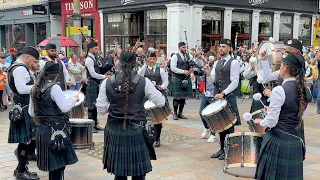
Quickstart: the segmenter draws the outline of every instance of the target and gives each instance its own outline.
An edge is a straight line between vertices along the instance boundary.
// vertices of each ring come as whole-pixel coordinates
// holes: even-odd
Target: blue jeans
[[[204,126],[206,129],[210,129],[210,128],[207,122],[206,121],[201,115],[202,110],[207,106],[213,102],[213,97],[206,97],[204,94],[201,99],[199,113]]]
[[[313,100],[316,101],[317,101],[318,97],[318,88],[317,81],[319,80],[314,80],[314,82],[312,86],[312,92]]]
[[[73,90],[79,90],[80,88],[80,84],[82,83],[78,82],[80,83],[76,83],[76,85],[74,85],[70,86],[70,89]]]
[[[317,110],[320,110],[320,92],[318,89],[318,93],[317,104]],[[317,87],[320,87],[320,79],[318,79],[317,82]]]

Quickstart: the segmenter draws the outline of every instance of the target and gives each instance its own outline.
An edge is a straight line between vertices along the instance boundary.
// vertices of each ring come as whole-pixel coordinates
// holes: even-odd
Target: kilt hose
[[[171,92],[172,96],[176,98],[177,97],[187,97],[192,96],[193,92],[192,91],[192,85],[191,78],[188,79],[188,87],[187,89],[183,89],[181,88],[181,84],[182,80],[173,75],[171,81]]]
[[[108,119],[105,129],[104,134],[104,150],[103,159],[104,169],[107,169],[107,172],[115,175],[116,176],[143,176],[152,171],[151,157],[149,146],[147,143],[146,134],[145,128],[140,127],[136,129],[127,121],[126,131],[123,128],[123,121],[117,120],[112,120]],[[155,155],[154,149],[152,153]]]
[[[36,136],[36,125],[33,118],[29,115],[28,110],[28,106],[27,106],[23,108],[23,116],[24,116],[22,120],[17,122],[12,122],[10,121],[9,133],[8,138],[8,143],[25,143],[29,141]]]
[[[299,138],[284,134],[275,130],[267,131],[263,138],[256,171],[256,179],[261,180],[303,180],[303,147],[301,142]]]
[[[37,150],[37,160],[38,158],[37,164],[38,168],[43,171],[51,171],[59,169],[65,167],[66,165],[70,165],[76,163],[78,160],[74,150],[73,145],[70,139],[69,133],[68,133],[66,128],[66,124],[61,122],[59,123],[55,123],[55,122],[50,125],[46,123],[40,123],[37,128],[36,144]],[[49,145],[51,138],[52,132],[52,128],[56,130],[60,130],[64,129],[63,131],[67,136],[69,143],[65,144],[66,148],[64,151],[56,152],[52,152],[51,150],[52,148],[50,144]]]
[[[85,92],[86,97],[85,98],[85,102],[84,106],[88,108],[95,108],[96,99],[97,99],[99,91],[99,84],[92,80],[88,80],[86,88],[86,94]]]

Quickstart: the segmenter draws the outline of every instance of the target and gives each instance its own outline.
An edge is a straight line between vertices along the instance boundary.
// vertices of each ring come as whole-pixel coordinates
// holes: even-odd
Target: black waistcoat
[[[297,90],[295,81],[286,81],[282,86],[284,90],[286,99],[282,107],[281,106],[281,111],[279,117],[279,118],[277,125],[273,128],[277,129],[280,129],[289,132],[294,132],[299,123],[298,112],[299,114],[298,97]]]
[[[16,68],[20,66],[22,66],[26,68],[29,73],[30,77],[30,81],[25,85],[33,85],[34,83],[33,77],[31,75],[28,69],[25,64],[21,63],[18,63],[13,65],[9,68],[8,69],[8,82],[9,86],[13,93],[13,99],[15,104],[21,104],[21,106],[25,106],[29,104],[30,98],[30,94],[19,94],[16,88],[14,81],[13,73]]]
[[[51,92],[53,85],[56,85],[53,83],[48,83],[38,93],[36,98],[35,107],[35,113],[41,120],[41,116],[44,116],[46,119],[51,118],[51,120],[53,120],[58,116],[63,116],[64,114],[59,108],[56,103],[56,102],[53,101],[51,97]]]
[[[232,57],[227,63],[226,61],[224,66],[222,66],[222,61],[220,60],[217,64],[215,71],[215,85],[214,94],[217,94],[222,92],[229,86],[231,82],[230,77],[230,72],[231,64],[234,59]]]
[[[86,57],[89,58],[91,58],[93,60],[94,64],[94,69],[96,73],[100,74],[100,68],[96,60],[90,56]],[[87,76],[88,79],[92,80],[98,84],[100,84],[100,82],[101,80],[94,78],[93,78],[88,70],[87,66],[86,68],[86,72]]]
[[[127,120],[146,120],[146,116],[144,107],[145,87],[146,82],[144,77],[140,77],[140,79],[137,84],[135,88],[134,92],[129,95],[129,105],[127,115]],[[108,79],[106,83],[106,94],[110,103],[109,109],[109,113],[108,118],[112,120],[124,120],[124,105],[125,99],[123,91],[116,93],[112,87],[111,82],[111,78],[108,78]],[[122,79],[117,79],[117,77],[116,76],[116,81],[121,83],[116,83],[114,87],[118,87],[120,84],[121,86]]]
[[[152,67],[155,68],[154,74],[152,68],[151,70],[147,67],[145,72],[144,77],[146,77],[151,81],[157,82],[156,83],[156,85],[161,85],[162,83],[162,81],[160,73],[160,67],[154,67],[156,66]]]
[[[176,54],[178,60],[177,61],[177,68],[184,70],[189,70],[188,56],[188,54],[186,54],[186,60],[185,60],[181,57],[179,53]],[[172,72],[176,77],[182,80],[186,78],[187,77],[183,74],[179,74]]]

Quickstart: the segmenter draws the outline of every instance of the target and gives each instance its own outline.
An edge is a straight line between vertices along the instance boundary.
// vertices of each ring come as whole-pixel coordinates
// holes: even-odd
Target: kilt
[[[18,122],[11,122],[10,120],[9,132],[8,139],[8,143],[23,143],[27,142],[36,136],[36,125],[33,118],[29,115],[28,110],[28,106],[27,106],[23,108],[24,122],[23,120]]]
[[[60,130],[64,129],[65,123],[57,123],[59,124],[53,123],[53,124],[49,126],[48,124],[40,123],[37,128],[36,144],[37,150],[37,165],[40,170],[45,171],[52,171],[66,166],[67,165],[73,164],[77,162],[78,160],[73,147],[69,134],[65,128],[64,131],[68,137],[70,141],[70,142],[66,147],[65,151],[61,152],[62,153],[53,152],[51,151],[51,147],[49,144],[51,138],[52,132],[51,126],[52,128],[56,130]]]
[[[171,93],[173,97],[187,97],[192,96],[193,92],[192,91],[192,85],[191,78],[188,79],[188,88],[186,89],[182,89],[181,86],[181,82],[183,81],[173,75],[171,81]]]
[[[284,180],[288,179],[293,180],[303,180],[303,156],[302,143],[298,138],[271,130],[264,135],[259,156],[256,172],[256,178],[259,180]]]
[[[96,99],[97,99],[99,91],[99,84],[98,84],[92,80],[88,80],[86,88],[86,92],[85,94],[86,96],[84,106],[88,108],[95,108]]]
[[[122,121],[113,120],[113,123],[109,118],[105,128],[104,135],[104,152],[103,159],[104,169],[107,169],[107,172],[115,175],[116,176],[142,176],[152,171],[151,156],[149,153],[149,148],[145,134],[146,132],[145,128],[134,129],[132,124],[127,121],[127,125],[126,130],[123,129],[123,125]]]

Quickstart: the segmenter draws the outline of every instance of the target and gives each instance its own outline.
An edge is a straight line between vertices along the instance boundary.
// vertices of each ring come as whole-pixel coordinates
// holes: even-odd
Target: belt
[[[40,122],[40,123],[47,124],[58,123],[65,122],[65,118],[66,119],[64,115],[62,116],[36,116],[39,118]]]
[[[303,139],[298,136],[295,135],[283,130],[279,129],[271,129],[271,132],[273,130],[283,134],[286,135],[288,135],[299,139],[301,142],[303,146],[304,147],[305,147],[305,143],[304,143]]]

